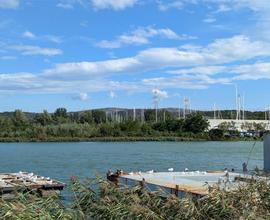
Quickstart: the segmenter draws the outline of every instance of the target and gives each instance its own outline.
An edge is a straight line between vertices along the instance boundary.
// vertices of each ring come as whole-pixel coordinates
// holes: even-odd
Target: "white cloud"
[[[16,9],[19,5],[20,1],[18,0],[0,0],[0,8],[7,9]]]
[[[56,0],[59,2],[56,4],[56,8],[57,7],[68,10],[72,9],[76,6],[74,5],[79,5],[85,8],[90,5],[90,0]]]
[[[166,3],[163,1],[158,1],[158,6],[159,10],[164,11],[166,11],[172,8],[178,9],[182,9],[184,6],[184,2],[181,0],[175,0],[173,1],[167,1]]]
[[[37,36],[33,33],[29,31],[25,31],[22,35],[24,38],[35,39],[36,37]]]
[[[234,77],[231,79],[236,80],[253,80],[266,79],[270,79],[270,63],[264,62],[263,63],[259,62],[261,63],[249,64],[236,66],[229,71],[232,73],[234,73],[238,75]]]
[[[248,37],[240,35],[225,39],[218,39],[204,47],[186,47],[186,49],[180,48],[152,48],[141,51],[136,56],[124,58],[101,61],[93,62],[82,62],[57,64],[54,68],[45,70],[43,74],[47,77],[56,77],[60,79],[70,79],[76,77],[80,77],[83,79],[95,76],[105,76],[122,73],[123,74],[137,72],[143,72],[151,70],[164,69],[164,68],[201,66],[223,64],[239,61],[244,61],[264,56],[270,56],[270,44],[258,41],[251,41]]]
[[[72,97],[74,100],[78,100],[85,101],[88,99],[88,94],[83,92],[79,92],[81,93],[75,95]]]
[[[23,44],[21,45],[15,45],[8,47],[11,49],[19,51],[23,55],[38,55],[49,56],[53,56],[62,54],[62,51],[60,49],[52,48],[45,48],[37,46],[27,45],[23,45]]]
[[[44,35],[46,36],[42,36],[39,38],[47,40],[54,43],[62,43],[63,41],[61,37],[53,35]]]
[[[267,0],[157,0],[158,5],[159,9],[164,11],[175,8],[176,9],[182,9],[186,7],[188,5],[196,5],[201,4],[206,6],[215,13],[219,13],[226,12],[234,10],[238,10],[244,8],[248,8],[256,12],[260,12],[267,11],[269,12],[270,2]]]
[[[152,89],[152,93],[154,97],[155,101],[160,101],[162,99],[168,98],[168,95],[167,91],[165,91],[157,89]]]
[[[208,23],[212,23],[216,22],[216,19],[214,18],[207,18],[203,20],[203,22]]]
[[[72,4],[68,3],[61,3],[61,2],[56,5],[56,6],[60,8],[67,9],[73,9],[74,8]]]
[[[206,89],[211,84],[221,83],[225,83],[225,81],[220,79],[218,81],[206,76],[202,75],[196,75],[198,76],[192,75],[182,75],[180,76],[170,77],[166,77],[148,78],[143,80],[142,82],[144,86],[151,86],[149,87],[157,86],[160,88],[164,88],[171,89],[169,88],[186,89]]]
[[[245,33],[247,33],[251,36],[257,37],[259,39],[270,40],[270,28],[269,30],[270,22],[270,0],[170,0],[172,1],[164,0],[158,0],[158,6],[160,10],[168,10],[174,8],[178,9],[182,9],[190,5],[197,5],[202,4],[199,6],[206,6],[209,11],[213,14],[230,12],[236,12],[243,9],[249,9],[253,14],[253,18],[249,20],[253,20],[255,24],[249,26],[244,28]],[[206,19],[205,22],[210,21],[212,22],[213,20]],[[219,25],[215,27],[223,27]]]
[[[120,59],[108,60],[103,61],[93,62],[87,62],[69,63],[57,64],[54,68],[45,70],[44,72],[44,76],[49,77],[55,77],[59,79],[64,79],[62,80],[76,78],[80,77],[84,79],[87,78],[94,76],[103,76],[107,75],[111,73],[124,72],[129,72],[127,71],[133,72],[133,70],[137,70],[137,69],[141,64],[134,58],[124,58]]]
[[[111,97],[115,95],[115,91],[123,90],[132,91],[147,91],[157,86],[160,90],[175,88],[200,89],[204,89],[213,84],[230,83],[240,80],[270,79],[270,64],[267,62],[261,62],[255,61],[262,58],[270,58],[270,47],[268,43],[257,41],[253,41],[244,36],[236,36],[228,39],[219,39],[205,46],[190,46],[175,48],[152,48],[144,50],[132,57],[128,57],[117,59],[89,62],[60,63],[49,69],[46,69],[37,74],[26,73],[8,74],[0,74],[0,91],[11,91],[56,93],[71,93],[74,91],[94,92],[101,91],[107,91]],[[144,74],[143,76],[132,80],[130,76],[128,77],[129,81],[118,81],[110,80],[113,76],[117,76],[121,75],[126,76],[131,73],[137,73]],[[153,72],[159,73],[158,74],[153,76]]]
[[[62,43],[62,38],[58,36],[52,35],[43,35],[43,36],[41,35],[39,36],[30,31],[26,30],[26,31],[22,33],[22,36],[25,38],[27,38],[31,40],[42,40],[49,41],[55,43]]]
[[[123,10],[123,9],[134,6],[137,2],[137,0],[91,0],[93,7],[98,10],[103,9]]]
[[[187,69],[171,70],[167,71],[167,73],[179,75],[180,74],[189,74],[193,73],[207,75],[212,75],[220,73],[223,73],[227,71],[229,69],[225,66],[198,66],[200,67],[196,67]]]
[[[246,80],[270,79],[270,62],[256,62],[252,64],[233,65],[229,66],[203,66],[186,69],[182,69],[178,70],[168,71],[168,73],[172,73],[180,76],[178,76],[169,78],[168,80],[159,80],[160,82],[164,81],[166,83],[171,80],[178,79],[182,79],[188,77],[193,77],[197,80],[203,80],[203,82],[208,84],[217,83],[232,83],[233,81]],[[145,81],[148,83],[157,83],[155,79],[149,79]],[[219,74],[223,74],[223,77],[209,78]]]
[[[111,99],[112,98],[115,98],[116,97],[116,93],[114,91],[110,91],[109,95]]]
[[[85,8],[87,8],[90,6],[91,6],[96,10],[110,9],[115,10],[123,10],[130,7],[132,7],[140,0],[57,0],[59,1],[56,5],[57,7],[65,9],[72,9],[76,6],[74,5],[79,5]]]
[[[144,28],[140,27],[130,33],[124,34],[121,35],[114,40],[110,41],[106,40],[101,41],[96,45],[102,48],[119,48],[125,45],[139,45],[146,44],[150,43],[149,39],[158,36],[166,39],[177,40],[183,40],[194,39],[195,37],[190,36],[183,34],[184,35],[179,35],[170,29],[169,28],[155,29],[151,27],[148,27]]]

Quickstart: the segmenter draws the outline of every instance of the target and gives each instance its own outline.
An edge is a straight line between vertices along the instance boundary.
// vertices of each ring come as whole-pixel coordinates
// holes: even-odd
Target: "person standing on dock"
[[[243,173],[247,173],[248,172],[247,163],[245,161],[242,165],[243,169]]]

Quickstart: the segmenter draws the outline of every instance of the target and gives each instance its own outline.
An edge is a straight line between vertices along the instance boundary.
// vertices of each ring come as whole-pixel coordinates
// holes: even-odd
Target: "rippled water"
[[[176,170],[182,171],[186,167],[192,170],[200,170],[232,168],[241,169],[241,164],[247,160],[249,152],[252,148],[253,142],[114,142],[110,143],[94,142],[82,142],[80,143],[0,143],[0,172],[11,172],[26,171],[36,173],[40,175],[49,176],[65,182],[69,180],[70,176],[75,175],[81,178],[94,176],[96,172],[104,175],[108,169],[116,170],[121,169],[128,171],[143,171],[152,170],[165,171],[172,166]],[[262,167],[263,150],[262,143],[258,142],[253,150],[249,164],[249,168],[254,168],[255,166]]]

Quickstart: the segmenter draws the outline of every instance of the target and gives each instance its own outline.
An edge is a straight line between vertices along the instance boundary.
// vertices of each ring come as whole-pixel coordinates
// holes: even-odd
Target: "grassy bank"
[[[131,136],[127,137],[96,137],[88,138],[82,137],[84,138],[78,137],[58,137],[36,138],[21,138],[23,137],[17,138],[10,137],[4,138],[0,138],[0,143],[6,143],[27,142],[81,142],[153,142],[174,142],[195,141],[260,141],[263,139],[259,138],[242,138],[238,137],[228,138],[222,138],[213,140],[207,136],[203,137],[204,136],[196,137],[187,137],[165,136],[161,136],[157,137],[153,136],[143,137],[134,136]]]
[[[100,179],[79,182],[76,178],[72,178],[70,188],[73,198],[70,205],[64,205],[61,200],[51,198],[47,199],[43,199],[31,194],[18,194],[17,199],[10,202],[6,201],[0,200],[0,219],[13,220],[17,219],[24,220],[42,219],[51,220],[57,219],[62,220],[80,220],[95,219],[114,220],[125,219],[130,220],[134,219],[143,220],[175,220],[228,219],[270,219],[270,185],[263,181],[250,183],[238,187],[231,191],[227,191],[223,190],[218,187],[211,188],[209,195],[200,199],[195,199],[189,195],[181,200],[171,195],[164,194],[164,192],[159,192],[149,193],[146,189],[139,186],[131,188],[120,188]]]
[[[173,142],[190,141],[205,141],[208,139],[198,138],[177,137],[171,136],[167,136],[165,137],[96,137],[90,138],[70,137],[49,137],[45,139],[41,139],[33,138],[30,139],[26,138],[0,138],[0,142],[8,143],[11,142],[138,142],[143,141],[147,142],[154,141],[160,142],[165,141]]]

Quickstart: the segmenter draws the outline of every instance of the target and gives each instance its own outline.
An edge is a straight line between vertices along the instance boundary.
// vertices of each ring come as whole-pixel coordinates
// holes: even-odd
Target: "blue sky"
[[[154,90],[159,98],[161,107],[174,107],[183,106],[183,97],[190,97],[192,109],[213,109],[214,102],[219,109],[235,108],[235,86],[239,87],[239,92],[244,96],[246,108],[252,110],[262,110],[270,105],[269,89],[270,81],[270,0],[122,0],[0,0],[0,111],[10,111],[18,108],[27,111],[41,111],[45,109],[53,111],[58,107],[66,107],[69,111],[112,106],[123,107],[143,107],[148,108],[153,106],[152,96]]]

